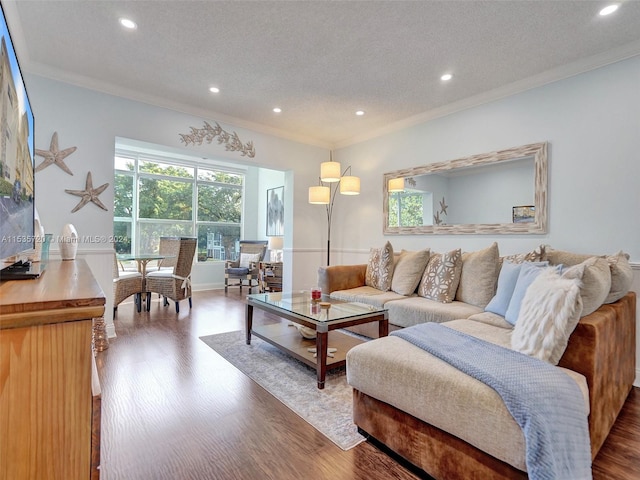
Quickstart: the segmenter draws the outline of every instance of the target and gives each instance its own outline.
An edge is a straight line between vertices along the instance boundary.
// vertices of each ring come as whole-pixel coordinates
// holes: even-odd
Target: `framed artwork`
[[[531,205],[525,206],[516,206],[512,207],[512,215],[513,223],[531,223],[535,222],[535,206]]]
[[[267,189],[267,203],[266,226],[266,236],[280,236],[284,235],[284,204],[283,200],[284,192],[284,186],[271,189]]]

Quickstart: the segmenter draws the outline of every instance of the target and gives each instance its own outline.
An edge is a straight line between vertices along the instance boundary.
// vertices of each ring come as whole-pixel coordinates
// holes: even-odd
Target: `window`
[[[114,234],[116,238],[116,252],[121,253],[156,253],[158,249],[160,236],[198,236],[197,258],[199,262],[233,260],[237,255],[237,246],[241,235],[243,198],[244,173],[188,161],[159,158],[134,152],[118,151],[115,158]]]
[[[412,226],[423,225],[423,217],[425,213],[425,207],[429,202],[425,198],[425,194],[413,192],[399,192],[395,193],[391,193],[389,197],[389,226]]]

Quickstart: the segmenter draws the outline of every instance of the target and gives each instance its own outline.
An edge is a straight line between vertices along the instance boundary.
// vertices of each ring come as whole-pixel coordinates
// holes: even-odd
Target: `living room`
[[[76,174],[72,177],[55,166],[38,173],[36,203],[47,232],[59,233],[65,224],[72,222],[83,235],[108,238],[113,234],[112,211],[104,212],[89,205],[73,214],[69,213],[78,200],[63,190],[82,188],[87,171],[91,171],[95,185],[114,184],[114,156],[117,138],[130,139],[193,155],[283,172],[285,225],[283,289],[306,288],[316,283],[317,268],[326,264],[327,225],[324,207],[307,203],[308,187],[317,184],[320,165],[332,156],[361,179],[360,196],[336,198],[331,237],[331,264],[366,263],[370,248],[392,241],[395,249],[418,250],[427,246],[438,252],[455,246],[471,252],[498,241],[501,255],[529,251],[541,244],[582,253],[612,254],[619,250],[629,253],[635,277],[631,289],[640,293],[640,222],[633,210],[640,202],[640,193],[634,184],[639,177],[638,146],[640,99],[640,41],[637,37],[621,47],[580,62],[561,64],[530,78],[405,119],[400,119],[356,137],[325,141],[289,137],[219,114],[214,105],[188,108],[173,102],[168,94],[160,104],[157,100],[163,93],[145,92],[134,95],[124,86],[108,86],[95,79],[90,81],[38,62],[22,61],[23,74],[36,117],[36,149],[48,149],[52,134],[58,132],[61,149],[76,145],[77,151],[68,159]],[[548,227],[546,233],[535,235],[383,235],[383,173],[534,143],[548,141],[549,155],[548,196]],[[179,136],[202,126],[204,121],[216,123],[255,145],[256,156],[248,159],[216,142],[186,146]],[[106,294],[112,290],[112,244],[80,244],[77,255],[88,262]],[[28,50],[29,42],[19,36],[33,33],[30,7],[2,2],[16,44]],[[108,333],[112,338],[116,335],[110,298],[106,305]],[[106,206],[114,205],[114,190],[108,187],[99,197]],[[215,61],[215,46],[201,50],[207,62]],[[639,5],[629,2],[623,5],[637,18]],[[444,88],[436,78],[425,87],[434,90]],[[50,43],[63,50],[66,45],[53,36]],[[265,186],[256,196],[265,200]],[[640,373],[637,369],[635,385],[640,386]],[[193,288],[197,291],[204,287],[195,282]],[[255,207],[262,216],[263,204]],[[59,252],[54,244],[52,257]]]

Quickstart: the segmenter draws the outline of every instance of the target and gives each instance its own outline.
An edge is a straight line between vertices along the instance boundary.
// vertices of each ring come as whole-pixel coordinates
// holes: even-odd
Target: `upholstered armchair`
[[[244,240],[239,242],[239,254],[237,260],[233,261],[227,261],[225,265],[225,293],[228,293],[228,287],[239,286],[242,293],[243,286],[247,286],[251,294],[252,288],[259,286],[259,264],[264,258],[267,248],[268,241],[252,241]]]
[[[114,315],[117,310],[119,304],[131,295],[135,295],[135,302],[138,312],[141,312],[141,307],[142,299],[141,295],[143,291],[143,277],[141,273],[128,271],[120,271],[118,260],[114,251],[113,275]]]
[[[197,239],[192,237],[180,237],[178,250],[173,268],[161,268],[158,270],[147,273],[146,280],[147,302],[148,310],[152,292],[158,293],[164,297],[164,306],[168,305],[168,299],[175,301],[176,313],[179,313],[179,302],[187,297],[189,301],[189,307],[192,308],[191,272],[197,244]]]

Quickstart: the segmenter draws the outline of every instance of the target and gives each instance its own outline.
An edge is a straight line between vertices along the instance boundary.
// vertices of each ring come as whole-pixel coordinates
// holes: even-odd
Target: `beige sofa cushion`
[[[430,254],[430,248],[418,251],[410,251],[402,250],[401,254],[396,258],[391,285],[391,290],[402,295],[410,295],[414,293],[421,279],[426,266],[429,260]]]
[[[382,338],[356,346],[347,353],[347,380],[350,385],[366,394],[393,406],[464,440],[483,451],[525,472],[525,446],[522,431],[506,408],[499,395],[491,388],[408,342],[394,336]],[[502,344],[509,341],[509,330],[466,320],[459,320],[446,325],[488,339],[495,338],[493,343]],[[562,369],[577,382],[584,396],[588,409],[588,392],[585,378],[574,372]]]
[[[578,264],[563,270],[563,275],[567,275],[574,271],[578,272],[582,271],[582,282],[580,290],[583,304],[582,313],[582,317],[591,314],[603,304],[611,289],[611,272],[607,260],[600,257],[591,257]],[[579,273],[575,274],[580,277]]]
[[[383,292],[370,286],[364,286],[351,289],[334,291],[330,295],[331,298],[350,302],[359,302],[378,307],[383,307],[387,301],[403,299],[407,297],[391,291]]]
[[[487,311],[481,313],[475,314],[468,317],[468,320],[472,320],[478,322],[503,328],[511,330],[514,326],[505,320],[503,316]]]
[[[390,290],[394,266],[394,256],[392,244],[388,240],[382,248],[371,248],[366,270],[365,281],[365,285],[370,286],[382,291],[386,291]]]
[[[609,266],[610,274],[610,288],[608,293],[601,303],[612,303],[620,299],[629,291],[633,278],[633,272],[628,261],[629,255],[619,250],[617,254],[607,256],[605,255],[597,257],[605,260]],[[562,264],[566,266],[574,266],[584,262],[596,256],[589,254],[581,254],[565,251],[552,249],[548,245],[546,249],[548,259],[551,264]],[[604,262],[597,265],[599,272],[592,271],[587,273],[586,281],[599,283],[601,286],[606,284],[606,276],[604,272]],[[587,303],[584,307],[583,312],[583,316],[593,308],[593,305]],[[593,293],[594,301],[597,301],[599,294]],[[590,285],[588,288],[592,290],[597,287]]]
[[[431,255],[421,280],[418,290],[418,295],[428,299],[444,303],[449,303],[453,301],[459,284],[462,267],[462,255],[460,249],[456,249],[449,252]]]
[[[385,305],[389,313],[389,323],[402,327],[407,327],[427,322],[435,322],[439,323],[462,318],[467,318],[472,315],[482,312],[482,308],[461,302],[456,301],[449,303],[443,303],[421,297],[416,296],[412,297],[407,297],[401,300],[388,301]]]
[[[619,251],[618,253],[605,257],[610,267],[611,279],[611,286],[610,291],[603,303],[612,303],[622,298],[630,290],[633,279],[633,272],[629,262],[629,254]]]
[[[459,284],[457,290],[455,299],[473,305],[484,308],[495,295],[496,287],[499,271],[499,254],[497,241],[492,244],[492,245],[485,249],[473,252],[466,252],[462,254],[462,267]]]

